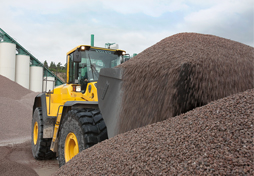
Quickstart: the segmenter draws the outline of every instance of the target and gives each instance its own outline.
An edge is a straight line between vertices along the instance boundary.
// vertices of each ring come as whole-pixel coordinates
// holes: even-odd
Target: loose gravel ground
[[[27,142],[19,144],[12,145],[10,144],[6,146],[0,146],[0,176],[38,176],[36,175],[43,176],[48,176],[57,171],[58,167],[59,168],[57,160],[35,160],[32,155],[31,148],[31,143],[32,142],[28,141]]]
[[[30,176],[38,176],[38,174],[30,167],[26,165],[28,163],[24,163],[22,164],[16,161],[18,160],[22,162],[23,160],[23,162],[27,161],[27,157],[29,157],[29,154],[31,155],[29,152],[28,155],[23,153],[27,152],[25,151],[19,152],[19,156],[17,156],[17,153],[15,156],[11,157],[12,156],[12,152],[16,150],[14,149],[20,148],[18,147],[13,148],[10,146],[3,146],[5,147],[0,147],[0,175],[3,176],[17,176],[21,175]],[[22,157],[20,156],[21,154],[22,156]]]
[[[100,143],[90,148],[83,151],[58,170],[55,175],[179,175],[254,175],[254,147],[253,143],[254,135],[254,88],[247,91],[224,98],[175,117],[121,134]]]

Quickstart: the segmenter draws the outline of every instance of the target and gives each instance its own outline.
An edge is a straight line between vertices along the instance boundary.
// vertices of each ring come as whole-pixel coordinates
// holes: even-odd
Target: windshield
[[[81,61],[79,64],[79,77],[78,79],[80,84],[84,84],[84,81],[89,82],[93,82],[98,80],[100,70],[102,69],[100,68],[111,68],[121,64],[122,56],[115,55],[113,51],[103,50],[92,49],[84,51],[83,51],[81,55]]]

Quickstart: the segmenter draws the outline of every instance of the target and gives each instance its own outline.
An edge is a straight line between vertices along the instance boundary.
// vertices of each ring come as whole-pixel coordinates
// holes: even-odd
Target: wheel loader
[[[117,68],[112,68],[127,60],[124,50],[105,48],[101,48],[88,45],[81,45],[76,47],[67,53],[67,73],[66,84],[61,85],[48,92],[43,92],[35,97],[33,108],[32,129],[31,137],[32,153],[34,158],[39,160],[50,159],[57,157],[59,162],[60,167],[70,160],[81,151],[94,145],[117,134],[117,116],[119,108],[119,102],[121,99],[121,91],[120,91],[122,71]]]

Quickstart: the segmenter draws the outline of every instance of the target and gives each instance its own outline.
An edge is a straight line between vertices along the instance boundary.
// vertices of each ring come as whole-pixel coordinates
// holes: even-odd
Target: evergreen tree
[[[54,62],[52,61],[51,60],[50,67],[52,69],[56,69],[56,66]]]
[[[48,68],[48,64],[46,60],[44,62],[44,67]]]
[[[57,66],[57,70],[61,70],[61,64],[62,66],[61,62],[58,62]]]

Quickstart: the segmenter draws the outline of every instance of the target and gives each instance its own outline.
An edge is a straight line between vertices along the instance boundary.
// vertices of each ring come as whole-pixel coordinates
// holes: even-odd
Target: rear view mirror
[[[75,51],[74,52],[74,59],[73,57],[74,60],[73,61],[78,63],[81,62],[81,53],[77,50]]]

